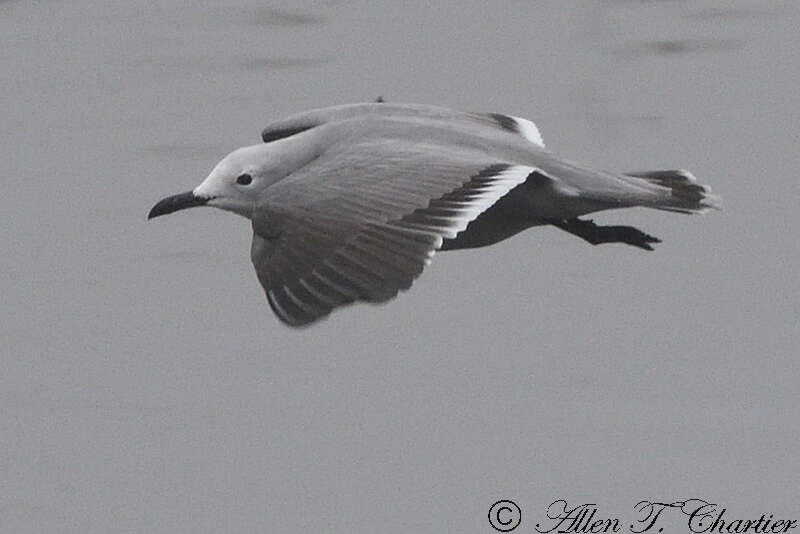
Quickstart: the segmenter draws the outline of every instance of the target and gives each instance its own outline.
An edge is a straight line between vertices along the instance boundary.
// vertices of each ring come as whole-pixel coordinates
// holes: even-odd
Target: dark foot
[[[574,217],[573,219],[550,220],[549,223],[557,227],[581,238],[594,245],[609,243],[623,243],[643,249],[653,251],[651,243],[661,243],[660,239],[649,235],[633,227],[625,226],[598,226],[591,220],[582,220]]]

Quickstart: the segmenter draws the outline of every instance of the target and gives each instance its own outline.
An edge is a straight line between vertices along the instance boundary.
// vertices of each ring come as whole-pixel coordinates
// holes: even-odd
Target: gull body
[[[599,226],[578,217],[602,210],[639,206],[683,213],[703,213],[720,202],[687,171],[675,170],[626,173],[613,173],[591,169],[558,157],[546,149],[536,125],[526,119],[493,113],[470,113],[423,105],[372,103],[324,108],[305,112],[271,124],[262,133],[262,143],[237,149],[217,164],[205,180],[191,191],[163,199],[153,207],[148,218],[203,204],[236,213],[253,221],[251,258],[271,306],[280,319],[291,326],[306,326],[328,315],[334,308],[357,301],[384,302],[409,287],[437,251],[490,245],[533,226],[551,224],[595,244],[617,242],[648,250],[659,240],[629,226]]]

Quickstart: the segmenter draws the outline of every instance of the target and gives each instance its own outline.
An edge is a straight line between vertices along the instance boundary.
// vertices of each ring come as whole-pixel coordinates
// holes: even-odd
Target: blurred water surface
[[[702,1],[447,2],[331,1],[0,1],[0,156],[3,179],[0,270],[0,532],[488,532],[487,508],[499,498],[513,498],[521,507],[526,532],[554,499],[598,503],[607,515],[629,516],[636,501],[700,498],[724,504],[731,516],[796,515],[800,421],[798,348],[800,119],[800,5],[792,2]],[[273,318],[249,262],[250,227],[245,220],[213,210],[195,210],[146,223],[145,213],[158,198],[194,187],[229,150],[255,141],[266,122],[305,109],[378,97],[508,113],[535,119],[551,150],[614,171],[687,167],[724,197],[725,210],[702,218],[632,210],[602,214],[599,220],[637,226],[665,240],[652,254],[617,245],[595,248],[552,228],[529,231],[490,249],[440,254],[412,290],[387,306],[355,306],[307,331],[290,331]],[[673,532],[687,529],[676,517]]]

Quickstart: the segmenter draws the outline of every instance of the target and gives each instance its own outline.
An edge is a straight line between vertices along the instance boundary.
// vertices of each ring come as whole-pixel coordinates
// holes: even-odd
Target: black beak
[[[148,215],[148,219],[167,214],[180,210],[193,207],[204,205],[211,199],[197,196],[191,191],[168,197],[158,202],[150,211]]]

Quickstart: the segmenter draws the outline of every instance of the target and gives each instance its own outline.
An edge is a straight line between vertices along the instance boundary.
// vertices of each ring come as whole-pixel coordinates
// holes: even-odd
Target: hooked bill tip
[[[188,208],[205,205],[209,200],[209,198],[197,196],[191,191],[182,193],[165,198],[155,204],[148,214],[148,220],[159,216],[164,215]]]

